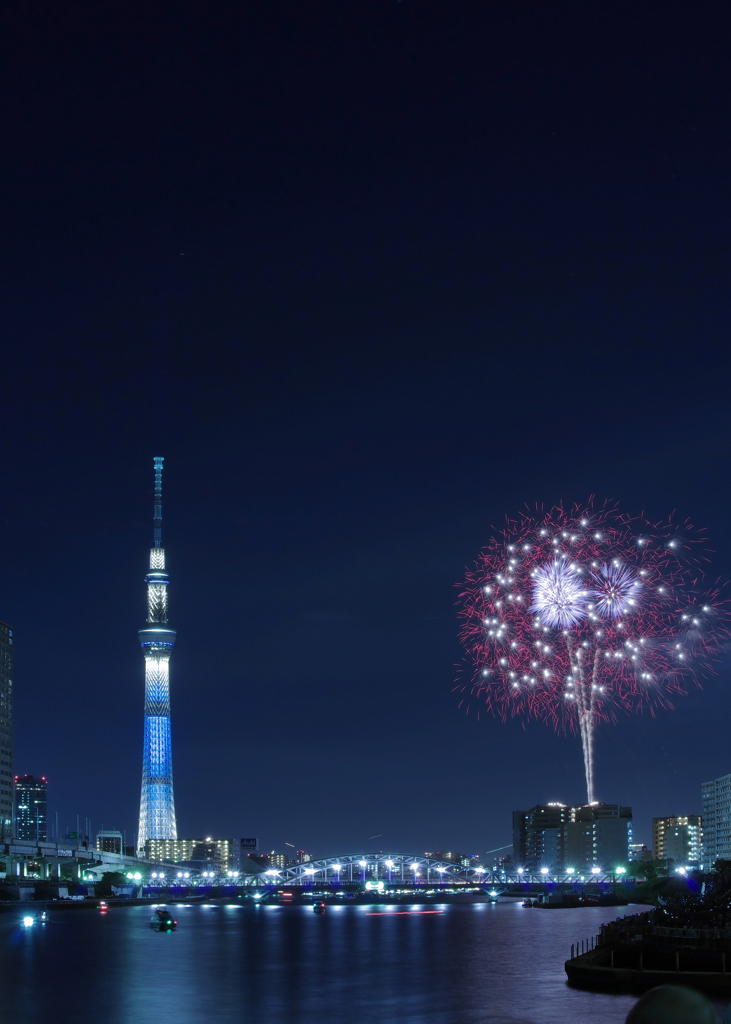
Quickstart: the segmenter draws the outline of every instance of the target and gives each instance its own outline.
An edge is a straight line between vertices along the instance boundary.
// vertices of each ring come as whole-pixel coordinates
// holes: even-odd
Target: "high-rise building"
[[[567,827],[566,838],[566,863],[580,871],[597,867],[606,872],[629,861],[633,838],[632,821],[632,808],[619,805],[594,802],[586,805],[571,808],[571,820]]]
[[[16,838],[21,840],[40,841],[46,842],[48,837],[47,824],[47,782],[44,776],[39,778],[32,775],[15,776],[15,828]]]
[[[145,844],[152,840],[177,840],[177,829],[174,803],[170,714],[169,662],[177,633],[167,626],[169,576],[166,571],[165,551],[162,545],[162,481],[163,457],[154,457],[155,486],[153,516],[153,546],[150,551],[149,570],[145,578],[147,585],[147,625],[137,633],[145,660],[144,748],[140,812],[137,847],[140,856],[144,854]]]
[[[12,695],[13,677],[13,629],[6,624],[0,621],[0,839],[10,838],[12,834],[13,806],[13,699]]]
[[[258,850],[258,840],[254,837],[240,838],[231,839],[231,846],[229,864],[230,868],[237,870],[244,870],[247,864],[249,858],[249,854],[256,854]]]
[[[607,872],[629,860],[632,837],[632,811],[629,807],[595,802],[590,804],[572,807],[559,803],[535,806],[528,811],[516,811],[513,815],[513,860],[515,865],[533,873],[544,867],[553,872],[561,872],[571,867],[578,871],[589,871],[595,866]]]
[[[702,817],[696,815],[653,818],[653,854],[655,859],[664,860],[671,860],[679,864],[696,863],[701,860],[702,838]]]
[[[537,805],[527,811],[513,811],[513,860],[516,865],[530,872],[539,871],[541,867],[546,867],[553,872],[563,870],[565,865],[565,830],[570,818],[570,809],[564,804],[556,802],[545,805]]]
[[[711,867],[716,860],[731,860],[731,775],[727,775],[715,780],[702,784],[703,860],[704,866]]]

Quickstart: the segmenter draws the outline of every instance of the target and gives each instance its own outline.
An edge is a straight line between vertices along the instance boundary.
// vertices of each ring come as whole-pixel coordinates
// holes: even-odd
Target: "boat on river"
[[[156,908],[150,920],[150,925],[153,930],[160,931],[170,931],[175,930],[177,923],[172,917],[171,913],[165,908]]]

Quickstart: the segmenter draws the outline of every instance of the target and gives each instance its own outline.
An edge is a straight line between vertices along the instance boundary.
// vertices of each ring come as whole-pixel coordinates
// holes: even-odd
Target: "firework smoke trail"
[[[652,524],[641,518],[629,519],[606,505],[602,510],[559,507],[537,518],[523,516],[490,541],[469,573],[461,596],[462,638],[474,669],[471,684],[459,685],[503,719],[520,713],[580,732],[589,802],[594,800],[593,756],[595,727],[600,720],[615,720],[617,708],[630,713],[659,705],[672,707],[672,695],[685,693],[686,683],[710,672],[723,640],[729,637],[727,605],[716,589],[702,589],[703,538],[687,524]]]

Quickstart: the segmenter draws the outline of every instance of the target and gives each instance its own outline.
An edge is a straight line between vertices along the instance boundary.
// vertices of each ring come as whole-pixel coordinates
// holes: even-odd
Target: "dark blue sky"
[[[165,455],[164,504],[173,625],[180,635],[172,667],[174,765],[179,834],[258,835],[268,849],[290,842],[322,854],[372,848],[487,850],[510,841],[511,810],[542,801],[584,798],[580,742],[538,725],[464,717],[451,690],[460,656],[455,584],[503,516],[527,503],[606,498],[660,519],[673,510],[708,529],[721,578],[730,574],[728,393],[730,112],[726,4],[434,2],[415,0],[210,5],[11,1],[4,14],[2,204],[3,353],[0,374],[2,445],[0,617],[16,629],[16,771],[46,774],[62,827],[88,815],[95,824],[136,830],[141,769],[143,666],[135,635],[144,618],[146,552],[151,538],[152,455]],[[633,804],[638,838],[649,842],[652,815],[700,812],[700,782],[730,772],[728,666],[671,712],[599,728],[596,777],[599,798]]]

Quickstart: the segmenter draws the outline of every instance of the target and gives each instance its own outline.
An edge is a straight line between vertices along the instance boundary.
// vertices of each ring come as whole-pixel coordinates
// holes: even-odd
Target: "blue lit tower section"
[[[139,827],[137,844],[138,854],[143,854],[145,845],[149,840],[177,840],[177,830],[174,804],[170,715],[169,662],[177,634],[167,624],[169,578],[165,570],[165,552],[161,545],[162,519],[162,480],[163,458],[154,457],[155,486],[153,522],[154,526],[154,545],[150,551],[149,571],[145,579],[148,588],[147,625],[138,633],[145,660],[145,703],[143,767]]]

